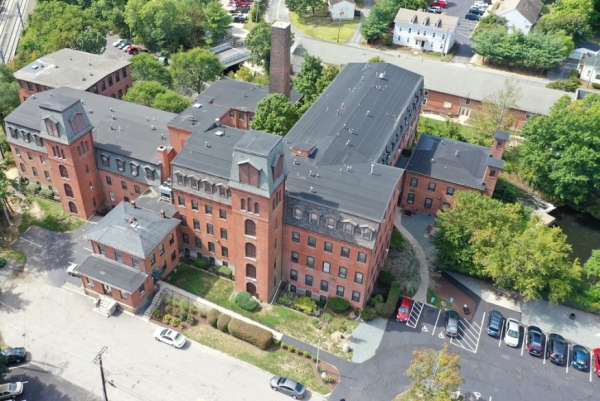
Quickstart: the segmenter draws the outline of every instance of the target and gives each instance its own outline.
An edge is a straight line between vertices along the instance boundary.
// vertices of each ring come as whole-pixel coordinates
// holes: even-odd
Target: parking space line
[[[589,370],[590,372],[590,382],[592,382],[592,378],[593,364],[594,366],[593,361],[593,357],[592,359],[592,364],[591,362]]]
[[[415,301],[412,306],[409,318],[406,324],[407,326],[412,328],[416,328],[417,325],[420,318],[420,316],[424,306],[424,303],[419,302]]]
[[[432,331],[432,335],[431,333],[432,337],[435,333],[435,328],[437,328],[437,324],[441,315],[441,308],[438,313],[438,315],[436,319],[436,321],[434,325]]]
[[[567,358],[566,369],[566,373],[568,373],[569,367],[570,353],[569,349],[569,345],[567,342]]]
[[[482,329],[484,322],[483,324],[485,317],[486,313],[484,311],[482,318],[482,322],[480,327],[479,334],[476,345],[475,352],[476,354],[477,352],[479,343],[481,335]]]
[[[498,347],[501,347],[502,341],[503,336],[504,332],[505,325],[503,324],[502,323],[501,330],[498,342]]]
[[[27,242],[35,246],[42,248],[43,246],[36,243],[32,241],[22,237],[19,238],[19,239]]]
[[[521,356],[523,356],[525,347],[525,342],[526,334],[524,333],[525,335],[523,336],[522,343]]]

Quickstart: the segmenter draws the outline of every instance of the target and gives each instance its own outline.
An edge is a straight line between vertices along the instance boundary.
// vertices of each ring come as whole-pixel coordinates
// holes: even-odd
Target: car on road
[[[504,341],[506,345],[513,347],[517,347],[519,345],[520,335],[520,325],[519,321],[513,318],[508,318],[506,321]]]
[[[547,357],[551,362],[558,365],[562,365],[564,362],[564,358],[566,351],[567,344],[565,340],[562,336],[558,334],[553,333],[548,336],[547,352],[546,350]]]
[[[409,316],[411,305],[411,299],[404,296],[401,300],[400,305],[397,312],[396,320],[399,322],[407,322]]]
[[[593,363],[596,375],[598,375],[600,378],[600,348],[597,348],[593,350]]]
[[[157,341],[160,341],[170,345],[176,348],[181,348],[185,345],[187,341],[186,337],[179,333],[173,330],[166,328],[159,328],[154,331],[154,336]]]
[[[427,7],[426,11],[430,13],[434,13],[441,14],[442,12],[442,8],[438,6],[429,6],[431,7]]]
[[[503,325],[504,325],[504,317],[499,311],[493,310],[489,312],[488,321],[486,329],[487,334],[491,336],[496,338],[500,337]]]
[[[72,263],[70,263],[67,269],[67,274],[72,276],[75,277],[81,277],[81,274],[75,270],[78,266],[78,264]]]
[[[474,14],[481,16],[485,13],[485,10],[478,8],[473,7],[469,9],[469,13]]]
[[[544,339],[544,335],[541,329],[535,326],[529,326],[527,330],[526,339],[526,344],[527,350],[529,354],[535,356],[539,356],[543,355]]]
[[[459,316],[456,311],[448,310],[445,316],[445,332],[447,336],[453,337],[457,337],[458,333],[458,328]]]
[[[471,13],[469,13],[465,15],[465,19],[468,20],[475,21],[479,21],[480,17],[479,15]]]
[[[588,350],[584,347],[580,345],[574,345],[572,348],[572,366],[576,369],[582,371],[587,371],[589,367],[590,359],[590,354]]]
[[[120,39],[116,41],[113,44],[114,47],[117,47],[126,42],[128,41],[125,39]]]
[[[472,6],[472,7],[479,8],[487,9],[489,5],[485,2],[481,1],[476,1]]]
[[[16,398],[16,396],[22,394],[23,390],[23,382],[14,382],[12,383],[7,383],[0,385],[0,400],[6,400]]]
[[[445,1],[437,0],[439,1],[435,1],[430,4],[430,7],[437,7],[446,8],[447,3]]]
[[[27,352],[25,348],[23,347],[17,347],[15,348],[7,348],[1,351],[2,354],[7,358],[7,362],[10,363],[19,363],[24,360],[26,359]]]
[[[126,40],[124,41],[120,44],[116,47],[118,48],[121,49],[125,49],[124,48],[131,45],[131,43]]]
[[[247,18],[248,17],[244,14],[243,14],[240,13],[233,16],[233,22],[243,23],[246,22]]]
[[[126,50],[127,53],[130,54],[135,54],[140,51],[142,47],[138,45],[130,45]]]
[[[305,386],[291,379],[284,377],[279,376],[275,376],[271,379],[270,384],[271,388],[275,391],[278,391],[291,396],[294,399],[303,399],[306,393],[306,389]]]

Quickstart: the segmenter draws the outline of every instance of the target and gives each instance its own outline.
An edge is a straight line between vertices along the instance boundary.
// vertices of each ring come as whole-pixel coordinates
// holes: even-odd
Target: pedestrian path
[[[361,322],[353,331],[350,340],[353,349],[352,362],[357,363],[365,362],[374,356],[382,340],[387,324],[387,320],[380,317],[367,322]]]

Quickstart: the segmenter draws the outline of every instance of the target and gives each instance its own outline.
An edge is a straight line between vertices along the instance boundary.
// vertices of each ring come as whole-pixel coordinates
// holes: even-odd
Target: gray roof
[[[6,121],[38,132],[40,128],[40,106],[48,105],[47,101],[68,103],[74,99],[80,99],[88,117],[94,128],[93,132],[96,148],[119,154],[150,163],[158,164],[159,160],[156,149],[161,145],[169,146],[167,123],[174,118],[175,114],[88,92],[67,87],[61,87],[47,91],[38,93],[30,97],[7,117]],[[64,95],[70,101],[62,101]],[[59,103],[55,107],[62,107]]]
[[[343,1],[345,1],[352,4],[355,4],[355,1],[353,0],[328,0],[329,5],[333,5],[339,3]]]
[[[576,92],[576,96],[577,100],[580,100],[587,96],[591,94],[595,96],[599,96],[600,94],[600,93],[583,89],[579,88],[578,88]]]
[[[122,202],[113,209],[96,225],[92,227],[87,235],[88,239],[114,248],[140,258],[145,259],[165,238],[180,222],[180,220],[168,217],[162,218],[158,213],[138,207],[135,208],[127,202]]]
[[[411,24],[433,28],[447,30],[454,30],[459,23],[459,17],[442,14],[435,14],[403,8],[400,8],[394,20],[394,22],[405,24]],[[426,24],[422,24],[424,20]]]
[[[130,294],[134,293],[144,282],[148,275],[141,271],[130,267],[118,262],[97,254],[92,254],[76,267],[75,271],[85,276],[93,279]]]
[[[161,199],[160,194],[159,196],[158,188],[150,187],[141,195],[135,199],[136,205],[141,208],[150,210],[160,214],[160,211],[165,211],[166,216],[172,217],[176,215],[177,211],[176,206],[170,202]]]
[[[85,90],[106,76],[130,64],[128,61],[113,59],[81,51],[66,48],[44,56],[22,68],[14,73],[15,78],[55,88],[62,86],[68,86],[77,89]]]
[[[503,16],[511,11],[516,10],[528,21],[532,24],[536,22],[542,8],[544,4],[543,4],[542,0],[505,0],[500,3],[498,8],[495,13],[498,15]]]
[[[503,169],[504,164],[503,160],[490,157],[490,148],[430,135],[422,133],[405,170],[444,181],[462,185],[480,190],[484,189],[483,180],[487,165]]]
[[[265,135],[265,133],[252,130],[250,130],[236,143],[233,149],[260,156],[268,156],[273,148],[281,141],[281,137],[274,135]]]
[[[496,130],[494,134],[494,138],[502,141],[506,141],[509,139],[510,135],[509,133],[501,130]]]

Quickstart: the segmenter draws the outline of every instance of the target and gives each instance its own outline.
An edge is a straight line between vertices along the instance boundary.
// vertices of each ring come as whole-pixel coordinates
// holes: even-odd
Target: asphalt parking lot
[[[457,31],[456,41],[461,46],[451,61],[451,62],[462,63],[468,63],[474,54],[471,48],[472,41],[471,41],[470,37],[479,22],[475,21],[471,21],[464,18],[475,1],[476,0],[462,0],[460,1],[453,1],[447,2],[447,6],[443,11],[443,15],[455,16],[459,18],[459,25]]]

